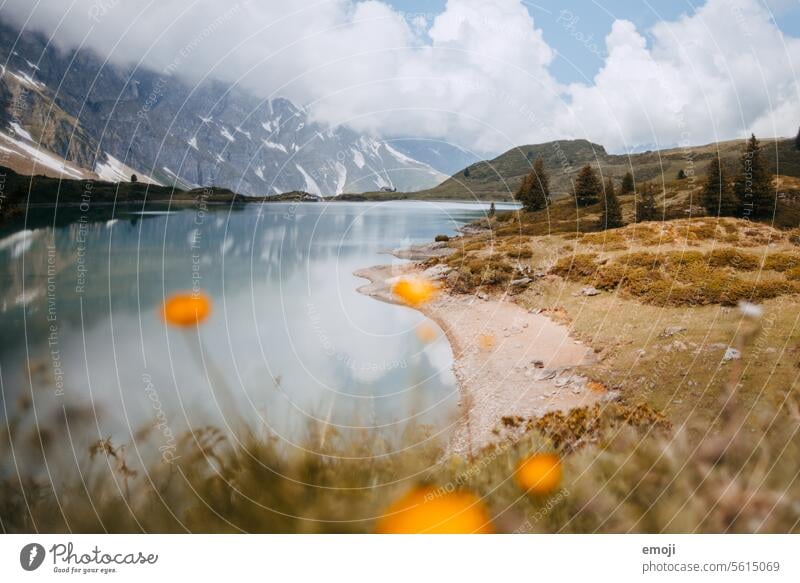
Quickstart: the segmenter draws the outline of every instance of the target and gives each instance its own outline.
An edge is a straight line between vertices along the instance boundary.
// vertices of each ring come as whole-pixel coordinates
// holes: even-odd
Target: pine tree
[[[491,202],[488,215],[490,219],[494,217],[496,213],[496,209],[495,204],[494,202]]]
[[[532,184],[533,184],[532,174],[528,174],[523,179],[515,194],[515,199],[522,204],[523,208],[527,210],[531,205]]]
[[[620,192],[621,195],[628,194],[634,192],[634,182],[633,177],[630,171],[623,176]]]
[[[534,164],[533,170],[530,175],[531,182],[530,191],[530,210],[540,210],[546,208],[550,202],[549,178],[544,168],[544,161],[539,157]]]
[[[470,174],[470,172],[469,167],[466,167],[463,172],[463,174],[465,178],[469,178]]]
[[[702,204],[710,216],[736,216],[740,209],[740,202],[731,187],[724,172],[721,159],[718,157],[709,164],[706,181],[702,193]]]
[[[795,148],[798,150],[800,150],[800,129],[799,127],[795,140]]]
[[[640,200],[637,200],[636,207],[636,222],[653,221],[659,220],[661,217],[655,199],[655,190],[652,184],[646,183],[643,187]]]
[[[741,161],[740,171],[736,179],[734,189],[736,195],[741,202],[743,217],[771,217],[774,210],[776,198],[772,185],[772,177],[769,172],[762,154],[759,143],[755,136],[751,135],[747,142]]]
[[[684,170],[682,169],[681,168],[677,174],[677,179],[680,180],[686,179],[686,174]]]
[[[588,164],[580,170],[575,182],[574,189],[575,200],[578,207],[582,207],[597,203],[600,198],[602,187],[597,175],[591,166]]]
[[[610,178],[606,181],[605,188],[605,199],[604,211],[601,220],[601,227],[604,229],[609,229],[622,227],[623,223],[620,205],[615,193],[612,180]]]

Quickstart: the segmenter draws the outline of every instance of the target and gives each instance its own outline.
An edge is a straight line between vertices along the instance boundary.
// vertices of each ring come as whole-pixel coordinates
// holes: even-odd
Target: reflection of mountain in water
[[[426,346],[416,339],[415,328],[425,319],[416,311],[375,301],[354,291],[363,282],[351,274],[357,268],[391,260],[379,251],[431,238],[477,216],[481,211],[451,205],[447,211],[415,203],[378,205],[336,203],[328,205],[265,204],[232,211],[227,208],[200,213],[190,210],[138,219],[127,212],[106,222],[80,223],[7,235],[16,238],[0,250],[3,336],[0,357],[7,404],[32,389],[42,416],[49,407],[93,405],[103,412],[97,424],[82,422],[81,430],[125,440],[153,415],[152,402],[142,380],[146,374],[175,429],[202,423],[223,424],[217,404],[221,378],[240,410],[251,422],[282,436],[295,436],[314,419],[355,426],[387,425],[387,430],[399,429],[409,417],[428,422],[453,412],[455,386],[450,372],[451,352],[444,338]],[[199,287],[213,298],[213,314],[198,330],[209,362],[198,362],[195,330],[166,329],[157,312],[165,294]],[[63,397],[53,394],[55,348],[64,383]],[[54,325],[56,345],[47,344]],[[37,372],[28,383],[28,368]]]

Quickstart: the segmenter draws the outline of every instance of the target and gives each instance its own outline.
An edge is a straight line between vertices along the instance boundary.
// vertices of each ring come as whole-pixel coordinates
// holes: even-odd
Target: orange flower
[[[560,459],[556,454],[535,454],[523,460],[516,467],[515,480],[520,488],[533,495],[545,495],[549,494],[557,489],[562,477],[562,471]]]
[[[164,321],[169,324],[181,327],[188,327],[197,325],[206,319],[209,315],[211,311],[211,301],[208,296],[203,293],[177,293],[168,298],[163,305],[161,313]]]
[[[392,287],[392,293],[406,303],[412,306],[418,306],[432,300],[438,291],[438,287],[433,283],[423,278],[414,277],[412,278],[403,278],[396,282]]]
[[[495,343],[495,339],[494,335],[490,334],[482,334],[478,336],[478,341],[481,349],[488,350],[494,347]]]
[[[596,381],[588,381],[586,385],[588,389],[594,392],[599,393],[607,393],[608,391],[607,387],[603,383]]]
[[[491,534],[493,530],[490,517],[484,504],[474,495],[465,491],[439,492],[432,486],[420,486],[414,488],[389,506],[385,514],[378,519],[376,531],[382,534]]]
[[[421,342],[425,343],[429,343],[434,341],[438,338],[438,333],[434,326],[426,323],[423,323],[416,328],[416,333],[417,337]]]

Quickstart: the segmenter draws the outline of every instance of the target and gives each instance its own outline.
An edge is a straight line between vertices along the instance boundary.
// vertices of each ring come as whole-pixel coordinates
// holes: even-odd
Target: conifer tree
[[[746,143],[745,149],[740,161],[740,170],[735,183],[734,190],[736,195],[741,202],[743,217],[768,217],[772,215],[775,206],[776,198],[772,185],[772,177],[767,169],[766,162],[763,157],[759,143],[753,133]]]
[[[574,195],[577,206],[582,207],[591,205],[599,201],[602,189],[600,181],[591,165],[586,164],[579,172],[574,185]]]
[[[652,184],[646,183],[642,189],[642,195],[636,203],[636,222],[652,221],[661,219],[655,198],[655,189]]]
[[[740,202],[730,185],[725,174],[721,159],[719,157],[711,161],[708,168],[707,177],[702,193],[702,204],[710,216],[736,216],[740,210]]]
[[[799,127],[795,140],[795,148],[800,151],[800,129]]]
[[[532,174],[528,174],[523,179],[515,194],[515,199],[522,204],[524,209],[528,210],[531,204],[530,200],[532,191]]]
[[[550,202],[549,179],[545,170],[543,161],[539,158],[534,164],[533,170],[524,178],[516,194],[516,199],[522,203],[524,209],[528,211],[534,211],[541,210],[547,207]]]
[[[549,178],[544,168],[544,161],[538,157],[534,164],[533,170],[530,176],[531,178],[530,203],[530,210],[540,210],[546,208],[550,202]]]
[[[617,199],[612,180],[608,178],[605,185],[604,211],[601,220],[601,227],[604,229],[618,228],[623,226],[622,215],[618,199]]]
[[[633,177],[630,171],[629,171],[623,176],[620,192],[621,195],[628,194],[634,192],[634,182]]]

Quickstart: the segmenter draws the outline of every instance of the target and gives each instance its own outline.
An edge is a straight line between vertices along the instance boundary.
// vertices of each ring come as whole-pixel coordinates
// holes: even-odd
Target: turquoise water
[[[84,444],[109,435],[118,443],[133,442],[144,427],[158,424],[157,442],[166,448],[183,429],[208,424],[227,426],[238,416],[262,432],[289,441],[299,440],[312,422],[323,422],[340,429],[367,427],[400,428],[411,420],[445,427],[457,401],[450,348],[443,336],[427,344],[417,339],[417,328],[426,319],[414,310],[377,301],[355,291],[366,282],[351,274],[358,268],[399,261],[381,251],[426,241],[484,215],[485,209],[474,204],[396,202],[388,203],[275,204],[144,213],[129,208],[83,216],[77,207],[54,218],[52,209],[40,209],[30,215],[28,229],[21,224],[0,234],[1,306],[0,374],[3,412],[22,427],[45,428],[44,440]],[[213,299],[213,314],[195,331],[167,327],[159,318],[159,306],[172,292],[200,289]]]

